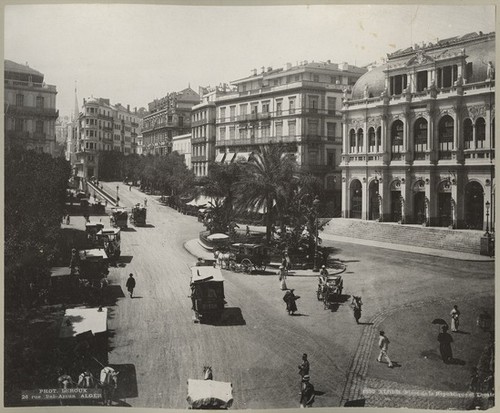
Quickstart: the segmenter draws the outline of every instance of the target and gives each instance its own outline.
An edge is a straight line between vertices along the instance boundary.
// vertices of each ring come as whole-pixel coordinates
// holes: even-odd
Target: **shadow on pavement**
[[[345,401],[344,407],[365,407],[366,399],[358,399],[356,400],[350,400],[346,402]]]
[[[124,232],[138,232],[134,229],[136,228],[130,227],[125,227],[127,228],[122,228],[121,231]]]
[[[235,326],[246,325],[246,321],[244,319],[240,307],[229,307],[224,309],[224,311],[220,320],[206,320],[203,324],[209,324],[217,326]]]
[[[465,365],[466,363],[465,361],[457,358],[452,358],[445,364],[460,365]]]
[[[454,333],[466,335],[470,335],[472,333],[468,332],[459,330],[455,331]]]
[[[133,257],[134,256],[127,256],[121,255],[117,262],[119,264],[128,264],[132,261]]]
[[[145,224],[147,225],[142,225],[141,228],[155,228],[155,226],[151,224]]]
[[[115,399],[133,398],[138,397],[138,392],[136,372],[135,365],[131,364],[110,364],[109,366],[119,372],[118,379],[118,384],[117,389],[115,393]],[[127,406],[128,404],[120,402],[124,404],[117,404],[120,406]]]

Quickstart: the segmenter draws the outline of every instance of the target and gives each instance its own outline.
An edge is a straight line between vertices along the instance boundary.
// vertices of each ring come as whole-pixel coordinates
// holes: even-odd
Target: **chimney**
[[[286,70],[290,70],[292,68],[292,64],[288,62],[286,64]]]
[[[134,107],[134,113],[137,114],[137,107]]]
[[[267,67],[267,72],[271,72],[272,71],[272,67]]]
[[[265,72],[265,68],[263,65],[261,68],[261,73],[264,73]]]
[[[331,60],[327,60],[327,64],[331,64]]]
[[[253,76],[256,76],[257,74],[257,69],[253,68],[255,69],[251,69],[253,70],[251,71]]]
[[[306,60],[304,60],[303,64],[306,65],[308,64],[308,61]]]
[[[130,114],[130,106],[128,103],[127,108],[127,110]]]

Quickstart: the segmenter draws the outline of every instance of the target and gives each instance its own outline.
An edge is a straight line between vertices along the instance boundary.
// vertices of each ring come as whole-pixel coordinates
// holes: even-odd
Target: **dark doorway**
[[[351,184],[351,205],[350,218],[354,218],[361,219],[362,213],[362,186],[360,180],[353,180]]]
[[[424,223],[426,219],[425,214],[425,192],[417,192],[414,196],[414,212],[415,222],[419,224],[420,224]]]
[[[438,226],[445,227],[452,225],[452,220],[451,197],[451,192],[440,192],[438,195],[438,206],[439,222]]]
[[[391,213],[392,221],[397,222],[401,220],[402,219],[401,200],[401,191],[391,191]]]
[[[470,229],[474,229],[483,230],[483,216],[484,212],[483,208],[484,204],[484,195],[482,186],[477,182],[472,181],[468,183],[465,188],[464,206],[465,214],[465,224],[466,228]]]
[[[369,220],[376,220],[380,218],[379,203],[379,184],[378,180],[374,180],[370,182],[369,191]]]

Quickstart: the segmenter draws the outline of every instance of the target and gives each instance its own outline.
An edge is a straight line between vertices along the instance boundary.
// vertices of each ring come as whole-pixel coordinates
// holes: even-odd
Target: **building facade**
[[[494,220],[495,98],[494,70],[495,54],[495,34],[471,33],[466,35],[412,47],[388,55],[386,63],[369,71],[359,79],[353,89],[352,99],[344,99],[344,135],[342,157],[342,213],[343,217],[461,228],[487,229]]]
[[[111,105],[109,99],[99,98],[84,99],[82,109],[74,123],[73,130],[70,134],[72,142],[68,145],[75,176],[82,186],[87,179],[94,177],[98,179],[99,175],[98,168],[98,155],[100,151],[118,151],[127,155],[135,152],[135,141],[140,132],[140,118],[137,114],[137,110],[131,111],[129,105],[125,108],[122,104]]]
[[[322,201],[340,204],[340,161],[342,144],[341,129],[341,121],[342,97],[349,94],[349,90],[366,70],[345,63],[337,64],[329,62],[317,63],[304,61],[295,66],[288,64],[281,69],[263,68],[259,74],[255,69],[251,76],[231,82],[235,90],[216,98],[216,161],[229,162],[239,156],[246,157],[262,145],[281,142],[285,144],[303,168],[322,179],[327,198]]]
[[[213,88],[207,88],[204,90],[200,90],[201,103],[192,107],[192,139],[191,143],[192,147],[192,156],[191,158],[193,171],[196,177],[203,177],[208,175],[208,166],[210,162],[215,160],[216,122],[216,102],[217,98],[230,92],[230,89],[226,86],[221,85]]]
[[[4,83],[5,143],[6,152],[15,147],[21,147],[47,153],[54,154],[56,139],[55,123],[59,115],[56,105],[56,97],[57,93],[56,86],[46,84],[42,73],[26,65],[22,65],[9,60],[4,60]]]
[[[172,152],[176,152],[184,157],[184,162],[188,169],[192,169],[192,161],[191,163],[192,155],[192,144],[191,146],[192,137],[191,133],[181,135],[177,135],[172,138]]]
[[[143,129],[143,154],[158,154],[163,155],[172,152],[172,137],[179,135],[183,135],[191,132],[191,108],[200,102],[200,96],[189,87],[179,92],[173,92],[160,99],[156,99],[148,104],[149,113],[144,116]]]

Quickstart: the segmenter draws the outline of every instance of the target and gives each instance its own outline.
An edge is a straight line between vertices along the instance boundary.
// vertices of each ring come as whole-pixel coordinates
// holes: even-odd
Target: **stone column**
[[[342,210],[341,216],[344,218],[349,218],[349,208],[350,190],[348,187],[347,179],[348,175],[347,171],[343,169],[342,174],[342,187],[341,208],[341,212]]]
[[[345,120],[343,118],[343,126],[342,124],[343,132],[343,152],[346,156],[348,154],[349,150],[349,141],[350,137],[348,131],[348,126]]]
[[[368,220],[368,196],[367,192],[368,184],[366,177],[362,177],[362,204],[361,219],[364,220]]]
[[[381,222],[385,221],[385,216],[387,209],[387,204],[385,200],[386,196],[385,186],[386,186],[385,178],[381,177],[379,179],[379,206],[380,220]]]

